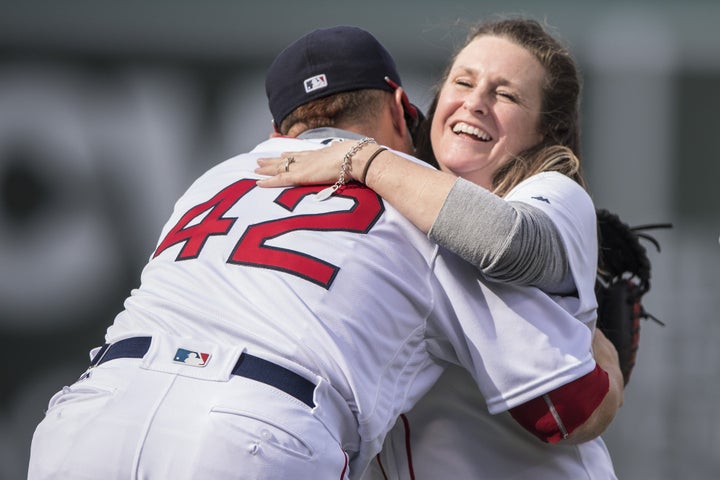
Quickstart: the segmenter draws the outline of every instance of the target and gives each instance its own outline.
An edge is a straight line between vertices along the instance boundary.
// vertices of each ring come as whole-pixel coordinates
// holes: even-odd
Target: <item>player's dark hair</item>
[[[436,90],[434,99],[428,111],[428,121],[421,127],[416,147],[418,155],[429,163],[438,166],[430,140],[430,126],[436,110],[440,90],[446,81],[457,54],[474,39],[483,36],[492,36],[504,38],[524,48],[537,58],[545,71],[539,129],[544,139],[538,144],[522,152],[509,160],[493,176],[493,190],[499,195],[503,195],[518,183],[532,174],[549,169],[564,173],[586,188],[580,164],[580,109],[581,80],[578,66],[567,48],[552,36],[546,28],[535,20],[523,18],[488,19],[474,28],[447,68]],[[565,152],[556,146],[568,147],[570,155]]]
[[[363,124],[375,120],[387,96],[393,95],[389,92],[375,89],[364,89],[339,93],[312,101],[300,106],[291,112],[282,122],[280,126],[280,132],[287,136],[291,129],[298,131],[303,131],[314,128],[341,126],[345,123]]]

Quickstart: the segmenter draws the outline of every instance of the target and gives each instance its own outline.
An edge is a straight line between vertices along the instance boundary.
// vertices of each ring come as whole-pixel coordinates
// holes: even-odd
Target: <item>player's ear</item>
[[[403,101],[405,97],[405,93],[402,87],[397,87],[393,93],[393,99],[391,111],[392,115],[393,126],[397,131],[398,134],[404,138],[405,136],[409,135],[407,124],[405,120],[405,113]]]

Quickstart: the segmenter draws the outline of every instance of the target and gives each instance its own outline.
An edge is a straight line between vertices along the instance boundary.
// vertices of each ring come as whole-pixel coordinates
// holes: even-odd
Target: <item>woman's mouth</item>
[[[482,130],[480,128],[472,126],[463,122],[459,122],[452,127],[452,131],[457,134],[463,134],[471,136],[480,140],[480,141],[487,142],[492,140],[492,137]]]

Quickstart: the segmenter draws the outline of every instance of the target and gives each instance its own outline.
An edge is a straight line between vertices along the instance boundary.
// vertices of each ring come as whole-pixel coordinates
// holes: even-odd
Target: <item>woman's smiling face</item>
[[[542,141],[542,134],[538,131],[542,101],[542,87],[546,72],[538,60],[524,48],[502,37],[490,36],[480,36],[471,41],[457,56],[440,91],[430,133],[433,150],[442,170],[449,172],[490,189],[493,175],[509,158]]]

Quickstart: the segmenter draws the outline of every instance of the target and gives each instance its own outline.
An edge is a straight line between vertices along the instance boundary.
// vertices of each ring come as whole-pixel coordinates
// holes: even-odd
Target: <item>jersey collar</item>
[[[332,138],[355,139],[359,140],[365,137],[353,132],[331,127],[322,127],[305,131],[298,135],[297,138],[304,139],[321,139]]]

